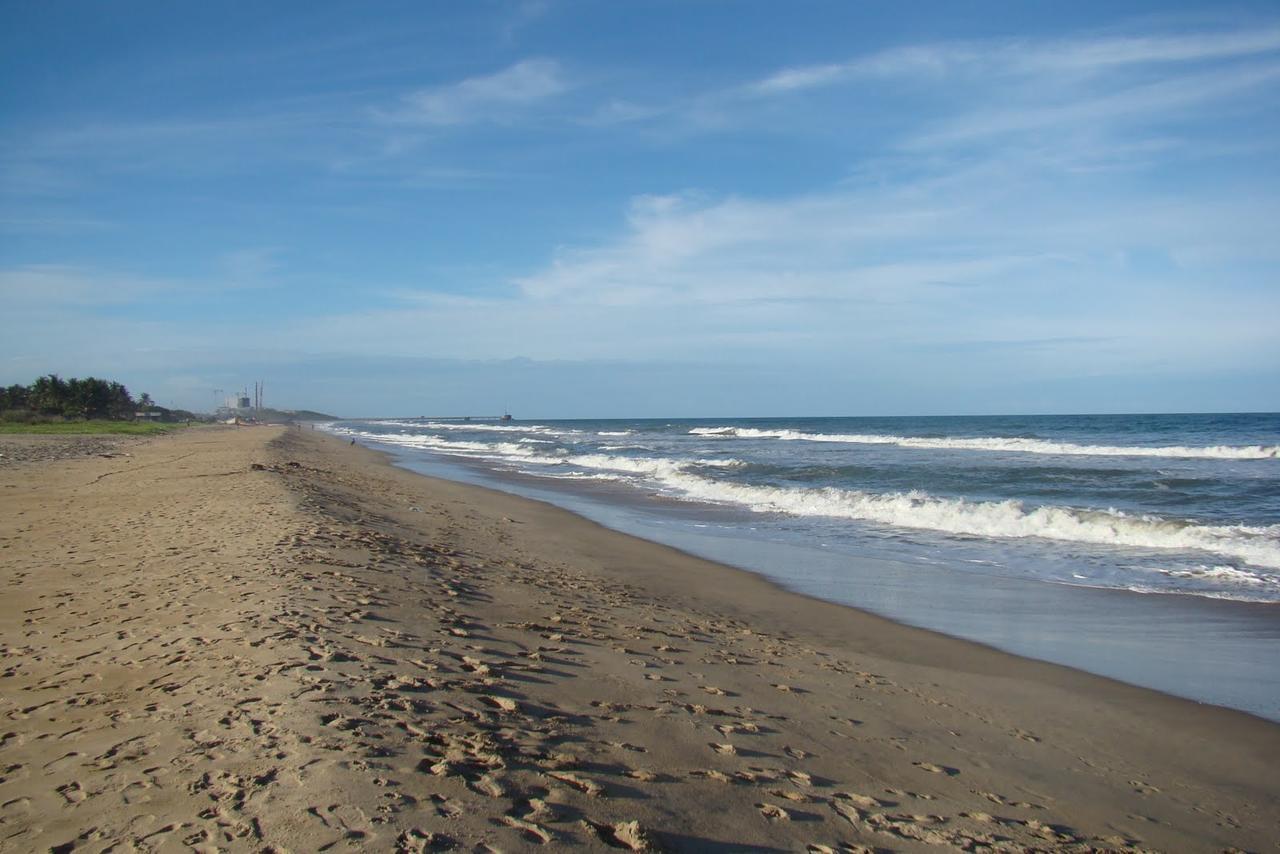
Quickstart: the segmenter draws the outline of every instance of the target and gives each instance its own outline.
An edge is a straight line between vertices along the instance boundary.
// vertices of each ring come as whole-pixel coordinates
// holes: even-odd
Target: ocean
[[[393,452],[401,465],[548,500],[616,528],[761,573],[790,589],[877,612],[898,620],[1177,694],[1280,719],[1280,415],[1272,414],[492,421],[408,418],[337,422],[327,429]]]

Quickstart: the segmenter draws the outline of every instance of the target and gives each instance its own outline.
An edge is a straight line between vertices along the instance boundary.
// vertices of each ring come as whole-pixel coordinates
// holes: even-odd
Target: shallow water
[[[559,504],[617,529],[764,574],[785,587],[943,632],[1187,697],[1235,707],[1280,720],[1280,458],[1271,456],[1280,437],[1277,416],[1142,416],[1137,424],[1102,416],[1044,419],[804,419],[739,422],[612,421],[487,424],[408,420],[339,423],[330,429],[394,450],[401,463],[425,472],[494,486]]]

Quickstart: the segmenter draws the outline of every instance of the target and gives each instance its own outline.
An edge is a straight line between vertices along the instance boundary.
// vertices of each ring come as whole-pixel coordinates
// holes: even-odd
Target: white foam
[[[1132,515],[1113,509],[1099,510],[1054,506],[1027,507],[1020,501],[981,501],[936,497],[920,491],[880,494],[833,488],[780,487],[727,482],[698,474],[699,469],[740,467],[747,464],[737,459],[712,458],[700,459],[640,458],[606,454],[554,455],[538,454],[527,444],[452,441],[436,435],[373,434],[337,427],[334,431],[387,443],[489,460],[563,469],[554,474],[565,476],[572,467],[596,479],[623,480],[660,489],[679,498],[740,506],[756,512],[858,520],[896,527],[986,538],[1036,538],[1095,545],[1206,552],[1263,568],[1280,569],[1280,526],[1207,525],[1146,515]]]
[[[344,435],[355,436],[385,444],[442,452],[460,456],[493,460],[515,460],[556,466],[563,462],[563,457],[553,457],[537,454],[528,445],[510,442],[477,442],[458,440],[448,440],[434,434],[385,434],[335,427],[333,431]]]
[[[599,472],[613,472],[656,478],[682,473],[687,469],[701,466],[727,468],[745,465],[742,461],[734,459],[697,459],[641,458],[596,454],[568,455],[566,451],[554,456],[534,452],[544,449],[530,447],[528,443],[541,440],[520,439],[516,442],[479,442],[447,439],[433,434],[383,434],[338,427],[336,431],[348,435],[356,436],[383,443],[493,461],[509,461],[523,464],[530,463],[546,466],[572,466],[595,471],[594,479],[622,479]]]
[[[787,441],[802,441],[861,444],[885,444],[908,448],[1030,453],[1053,455],[1166,457],[1171,458],[1246,459],[1280,459],[1280,445],[1216,446],[1193,447],[1183,446],[1125,446],[1085,445],[1012,437],[910,437],[876,434],[835,434],[813,433],[786,429],[774,430],[726,426],[693,428],[688,433],[695,435],[731,438],[769,438]]]
[[[472,431],[547,434],[556,435],[567,432],[578,432],[576,431],[560,431],[545,425],[520,425],[489,423],[463,422],[415,422],[412,426],[428,429],[455,431]]]
[[[1178,550],[1199,550],[1270,568],[1280,568],[1280,526],[1209,526],[1158,517],[1127,514],[1116,510],[1093,510],[1053,506],[1027,507],[1017,501],[986,502],[937,497],[921,492],[878,494],[832,488],[787,488],[729,483],[679,471],[659,476],[663,484],[689,499],[738,505],[756,512],[777,512],[796,516],[844,518],[888,525],[987,538],[1038,538],[1098,545]]]
[[[1156,568],[1156,572],[1171,580],[1166,584],[1136,583],[1125,585],[1125,589],[1144,594],[1194,595],[1234,601],[1275,602],[1277,593],[1280,589],[1280,574],[1228,565],[1201,565],[1187,568]]]
[[[746,464],[741,461],[733,459],[694,459],[642,458],[626,457],[598,454],[587,454],[566,457],[564,462],[584,468],[628,473],[647,476],[661,480],[682,476],[690,469],[696,467],[735,468]]]
[[[1182,580],[1207,581],[1249,587],[1280,587],[1280,575],[1269,573],[1253,571],[1228,565],[1203,566],[1187,569],[1160,569],[1159,572],[1171,578]]]

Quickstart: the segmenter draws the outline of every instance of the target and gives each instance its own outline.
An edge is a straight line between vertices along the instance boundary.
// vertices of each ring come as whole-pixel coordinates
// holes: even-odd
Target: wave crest
[[[914,528],[965,536],[1008,538],[1032,537],[1096,545],[1180,550],[1192,549],[1235,558],[1261,567],[1280,568],[1280,526],[1206,526],[1175,519],[1127,514],[1114,509],[1094,510],[1049,505],[1030,508],[1015,500],[992,502],[936,497],[920,491],[880,494],[833,488],[788,488],[728,483],[683,473],[664,479],[689,499],[740,505],[756,512],[776,512],[799,516],[819,516],[867,521],[902,528]]]
[[[1280,446],[1251,445],[1245,446],[1121,446],[1087,445],[1014,437],[913,437],[879,434],[836,434],[810,433],[787,429],[771,430],[725,426],[692,428],[689,433],[693,435],[730,438],[769,438],[787,441],[804,441],[836,443],[893,445],[908,448],[1029,453],[1053,455],[1108,456],[1133,456],[1179,458],[1235,459],[1280,459]]]
[[[563,477],[622,480],[667,492],[677,498],[738,506],[752,511],[856,520],[893,527],[985,538],[1037,538],[1102,546],[1201,551],[1272,569],[1280,569],[1280,526],[1203,525],[1183,520],[1125,513],[1114,509],[1089,509],[1050,505],[1028,507],[1018,500],[982,501],[934,496],[922,491],[875,493],[829,487],[785,487],[732,482],[707,476],[707,470],[739,468],[749,464],[741,460],[726,458],[679,459],[557,452],[518,442],[468,442],[427,434],[377,434],[337,427],[334,432],[368,438],[379,442],[501,462],[544,467]]]

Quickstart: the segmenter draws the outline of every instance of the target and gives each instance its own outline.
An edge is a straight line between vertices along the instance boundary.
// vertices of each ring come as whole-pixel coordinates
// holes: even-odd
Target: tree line
[[[38,416],[84,419],[132,419],[137,411],[156,408],[149,395],[144,393],[136,401],[122,383],[92,377],[64,379],[55,374],[48,374],[26,386],[15,384],[0,390],[0,411],[11,415],[23,412]]]

